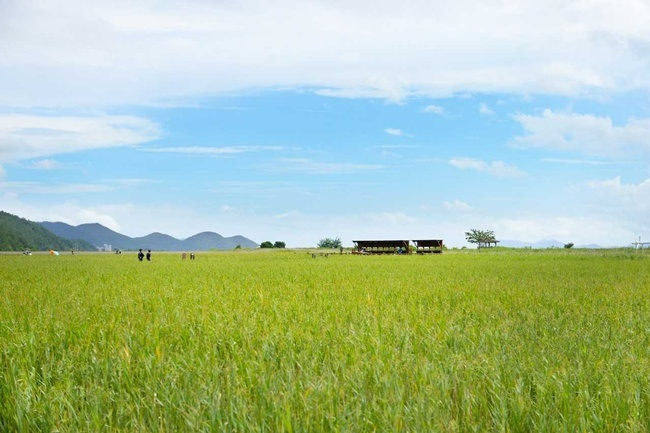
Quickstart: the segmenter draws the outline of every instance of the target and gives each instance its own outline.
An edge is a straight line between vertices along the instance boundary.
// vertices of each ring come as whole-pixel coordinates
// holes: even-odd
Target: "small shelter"
[[[354,253],[359,254],[407,254],[411,253],[411,246],[409,240],[356,240],[352,242],[355,244],[355,249]]]
[[[429,240],[415,240],[411,241],[415,244],[415,252],[418,254],[426,254],[443,253],[443,240]]]
[[[491,248],[499,246],[497,245],[500,241],[493,239],[487,239],[489,240],[480,241],[478,244],[478,248]]]

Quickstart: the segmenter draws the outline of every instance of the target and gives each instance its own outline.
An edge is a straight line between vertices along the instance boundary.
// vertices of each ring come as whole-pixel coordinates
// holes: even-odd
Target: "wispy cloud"
[[[148,179],[128,178],[123,178],[119,179],[109,179],[103,180],[93,183],[54,183],[32,182],[33,181],[22,182],[16,181],[2,182],[0,178],[0,191],[10,191],[14,193],[25,194],[58,195],[71,195],[89,193],[102,193],[133,188],[141,186],[146,184],[157,183],[158,181]]]
[[[403,156],[395,152],[384,150],[381,153],[382,157],[386,159],[388,159],[401,158]]]
[[[200,155],[219,156],[231,155],[243,153],[270,151],[279,151],[285,149],[280,146],[233,146],[215,147],[193,146],[188,146],[186,147],[155,147],[141,148],[142,151],[156,153],[174,153]]]
[[[446,113],[445,112],[444,108],[436,105],[428,105],[422,109],[422,112],[440,115],[444,115]]]
[[[55,170],[59,169],[64,168],[63,164],[55,160],[51,159],[42,159],[44,160],[39,160],[31,162],[30,168],[41,170]]]
[[[102,183],[118,187],[130,188],[137,187],[150,184],[158,183],[161,181],[151,179],[141,178],[120,178],[116,179],[111,179],[102,181]]]
[[[53,117],[29,115],[8,114],[0,116],[0,162],[12,162],[66,153],[103,148],[134,145],[145,143],[158,139],[161,135],[160,127],[156,123],[144,118],[131,116],[60,117]]]
[[[377,147],[380,149],[384,149],[388,150],[393,149],[418,149],[424,147],[421,145],[414,145],[402,144],[404,145],[398,144],[394,144],[396,145],[381,145]]]
[[[606,161],[594,159],[582,159],[560,158],[543,158],[539,161],[545,162],[549,162],[553,164],[580,165],[592,165],[596,166],[601,165],[620,165],[637,164],[641,164],[641,162],[625,161]]]
[[[389,135],[396,136],[403,136],[404,134],[404,133],[401,129],[395,128],[387,128],[383,131]]]
[[[481,160],[463,157],[461,158],[454,158],[449,161],[449,164],[460,169],[468,169],[488,174],[499,177],[521,177],[526,175],[526,173],[514,166],[509,165],[501,161],[494,161],[489,163]]]
[[[496,114],[494,110],[493,110],[485,103],[480,103],[479,106],[479,113],[483,115],[488,115],[490,116]]]
[[[16,192],[23,194],[65,195],[70,194],[97,193],[109,192],[115,189],[113,186],[102,184],[46,184],[38,182],[4,182],[0,184],[0,190],[4,190]]]
[[[402,79],[378,75],[369,76],[371,77],[366,76],[356,83],[347,82],[343,84],[335,85],[326,84],[326,88],[319,84],[320,89],[315,90],[315,93],[324,96],[343,98],[353,98],[382,99],[394,104],[403,105],[410,92],[409,88],[409,84]]]
[[[349,174],[382,170],[386,168],[384,165],[345,163],[340,163],[320,162],[302,158],[281,158],[272,163],[265,166],[267,170],[276,172],[299,173],[319,175],[340,174]]]
[[[512,117],[525,129],[525,135],[516,137],[512,143],[513,146],[521,148],[537,148],[567,152],[573,152],[596,156],[610,157],[647,154],[650,149],[650,118],[635,119],[622,126],[615,126],[611,118],[586,114],[566,113],[557,113],[547,109],[539,116],[519,114]]]
[[[444,201],[443,203],[443,207],[448,210],[453,211],[468,211],[473,210],[471,206],[465,202],[464,202],[457,199],[456,200],[450,201]]]
[[[412,138],[414,136],[413,135],[406,133],[402,130],[398,128],[386,128],[384,131],[386,134],[399,137],[408,137]]]
[[[260,194],[267,194],[291,192],[295,193],[300,190],[299,186],[291,182],[247,181],[228,181],[224,182],[220,182],[216,187],[212,189],[213,192],[223,194],[249,194],[253,195]]]
[[[607,161],[594,160],[576,159],[550,158],[542,158],[541,161],[544,162],[572,165],[590,165],[595,166],[610,165],[615,164],[615,162]]]

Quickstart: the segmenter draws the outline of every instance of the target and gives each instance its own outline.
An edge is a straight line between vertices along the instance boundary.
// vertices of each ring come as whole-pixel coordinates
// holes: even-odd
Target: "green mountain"
[[[65,239],[56,235],[39,224],[0,210],[0,251],[21,251],[28,250],[41,251],[53,249],[54,250],[96,250],[91,243],[81,240],[71,240]]]
[[[244,248],[255,248],[259,245],[251,240],[242,236],[224,237],[217,233],[211,232],[203,232],[182,240],[177,239],[162,233],[152,233],[143,237],[132,238],[113,231],[97,223],[83,224],[75,227],[61,222],[40,222],[42,226],[59,236],[69,239],[82,239],[98,247],[108,244],[114,249],[132,250],[143,249],[150,249],[158,251],[202,251],[214,249],[233,249],[238,245]]]

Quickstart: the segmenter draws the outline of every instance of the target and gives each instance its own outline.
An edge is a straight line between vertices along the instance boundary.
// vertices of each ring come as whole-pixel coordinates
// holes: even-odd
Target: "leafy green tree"
[[[260,248],[273,248],[273,243],[270,241],[265,241],[260,244]]]
[[[479,248],[485,247],[492,243],[497,242],[493,231],[489,230],[485,230],[471,229],[470,231],[465,233],[466,240],[470,243],[475,243]]]
[[[317,245],[320,248],[340,248],[342,245],[341,239],[337,237],[335,238],[325,238],[320,240]]]
[[[273,248],[286,248],[286,243],[281,241],[277,241],[273,244]]]
[[[573,248],[574,244],[575,243],[570,242],[566,244],[564,244],[564,248],[566,249],[570,249]]]

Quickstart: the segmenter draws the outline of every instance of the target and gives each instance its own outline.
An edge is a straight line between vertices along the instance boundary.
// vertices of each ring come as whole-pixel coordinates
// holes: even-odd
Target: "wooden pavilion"
[[[490,240],[479,241],[478,244],[478,249],[485,248],[490,248],[497,247],[500,241],[493,239],[488,239]]]
[[[428,239],[430,240],[415,240],[411,241],[415,244],[414,252],[418,254],[433,254],[437,253],[439,254],[443,252],[443,240],[434,240]]]
[[[411,246],[409,240],[354,240],[355,249],[354,254],[411,254]]]

